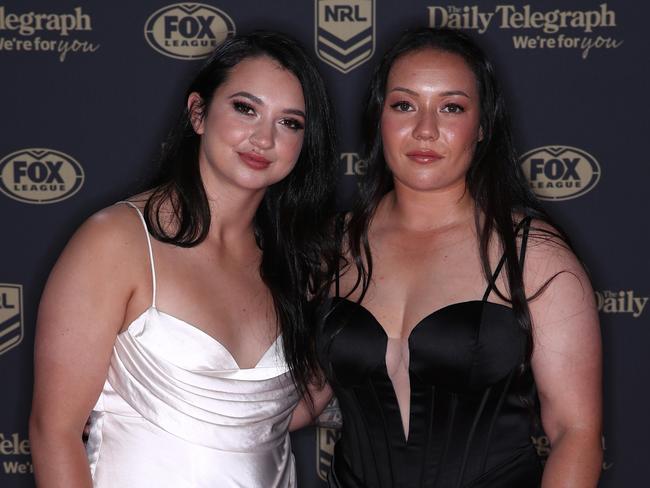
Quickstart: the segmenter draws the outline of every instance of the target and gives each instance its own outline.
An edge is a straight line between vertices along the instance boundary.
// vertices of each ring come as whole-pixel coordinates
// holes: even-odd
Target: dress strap
[[[515,229],[515,237],[523,228],[522,241],[519,256],[519,267],[523,270],[525,255],[530,228],[530,224],[532,220],[532,216],[527,216],[519,222]],[[482,300],[486,301],[492,291],[496,286],[496,280],[505,262],[506,257],[504,252],[494,272],[483,296]]]
[[[482,301],[486,301],[492,291],[492,290],[496,288],[496,280],[505,262],[506,257],[504,252],[498,264],[493,273],[483,296]]]
[[[520,252],[520,256],[519,263],[521,269],[523,270],[527,245],[532,217],[528,216],[521,221],[518,227],[517,233],[519,228],[523,228],[522,241]]]
[[[135,209],[142,223],[144,228],[148,246],[148,250],[150,261],[150,265],[152,276],[152,307],[155,308],[156,306],[156,277],[154,260],[152,247],[151,238],[145,219],[141,211],[133,202],[127,201],[120,201],[116,204],[127,204]]]

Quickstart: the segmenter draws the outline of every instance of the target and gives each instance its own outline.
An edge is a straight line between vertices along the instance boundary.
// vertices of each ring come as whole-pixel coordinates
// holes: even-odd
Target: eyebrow
[[[259,105],[264,105],[263,100],[256,96],[248,92],[242,91],[232,94],[229,99],[240,97],[246,98]],[[292,114],[306,118],[305,114],[302,110],[296,109],[286,109],[281,112],[288,114]]]
[[[287,110],[283,110],[283,113],[291,114],[299,116],[306,119],[305,113],[303,111],[296,109],[285,109]]]
[[[468,94],[461,90],[452,90],[446,91],[440,93],[439,95],[444,96],[452,96],[456,95],[463,96],[469,99],[472,98]],[[396,87],[389,91],[399,91],[404,92],[416,97],[419,97],[419,93],[407,88],[403,87]]]
[[[233,94],[228,98],[231,99],[237,97],[243,97],[248,99],[260,105],[264,105],[263,101],[258,97],[255,96],[248,92],[241,91]]]

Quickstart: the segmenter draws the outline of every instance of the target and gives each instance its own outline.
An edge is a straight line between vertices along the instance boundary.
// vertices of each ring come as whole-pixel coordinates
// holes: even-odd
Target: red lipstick
[[[271,161],[257,153],[250,151],[252,152],[238,152],[240,159],[250,167],[254,169],[259,170],[266,169],[271,163]]]

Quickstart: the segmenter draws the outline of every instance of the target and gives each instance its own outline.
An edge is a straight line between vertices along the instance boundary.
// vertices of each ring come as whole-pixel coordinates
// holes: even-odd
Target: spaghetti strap
[[[523,219],[520,223],[518,227],[523,228],[522,240],[519,263],[521,269],[523,274],[523,269],[528,238],[530,229],[530,226],[532,219],[530,216]]]
[[[523,267],[528,237],[529,236],[530,224],[532,220],[532,216],[527,216],[518,223],[515,229],[515,236],[523,229],[522,240],[519,256],[519,265],[523,273]],[[482,301],[486,301],[490,294],[496,287],[496,280],[505,262],[505,252],[501,258],[494,272],[483,296]]]
[[[487,301],[488,298],[492,290],[496,288],[496,280],[502,268],[505,263],[506,256],[503,254],[494,272],[491,277],[491,279],[485,291],[483,296],[482,301]]]
[[[152,276],[152,303],[151,307],[154,308],[156,307],[156,277],[154,260],[152,247],[151,238],[145,219],[140,209],[133,203],[129,201],[120,201],[115,204],[127,204],[135,209],[142,223],[145,230],[145,234],[147,239],[149,258],[150,258],[150,265]]]

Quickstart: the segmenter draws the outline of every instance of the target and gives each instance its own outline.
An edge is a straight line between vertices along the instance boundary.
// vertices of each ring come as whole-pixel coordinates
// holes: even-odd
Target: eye
[[[466,110],[461,105],[454,103],[448,103],[442,108],[441,112],[445,113],[449,113],[456,114],[462,113]]]
[[[291,118],[281,119],[280,123],[285,126],[294,131],[304,130],[304,124],[297,119]]]
[[[254,108],[247,104],[243,102],[238,101],[234,101],[233,103],[233,107],[236,111],[245,115],[255,115],[255,111]]]
[[[402,112],[406,112],[414,110],[412,106],[409,102],[405,101],[399,101],[392,104],[391,103],[391,108],[395,109],[397,111]]]

